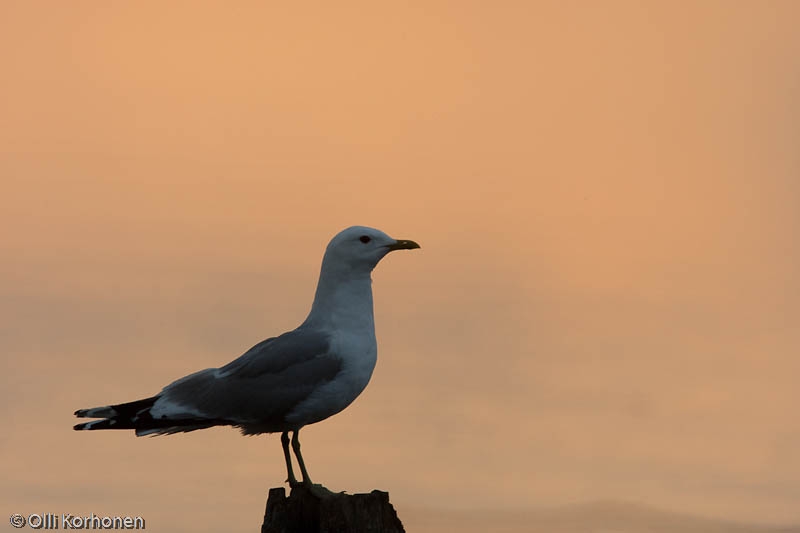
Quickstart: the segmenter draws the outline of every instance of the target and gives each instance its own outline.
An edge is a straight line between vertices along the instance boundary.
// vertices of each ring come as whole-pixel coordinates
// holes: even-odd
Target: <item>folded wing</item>
[[[308,398],[315,389],[335,379],[342,368],[342,360],[330,351],[329,335],[307,328],[300,328],[257,344],[240,357],[221,368],[203,370],[179,379],[166,387],[156,396],[135,402],[76,411],[76,417],[101,417],[105,419],[77,425],[74,429],[135,429],[137,435],[162,434],[190,431],[218,425],[231,425],[239,427],[247,434],[283,431],[288,429],[286,417],[297,405]]]

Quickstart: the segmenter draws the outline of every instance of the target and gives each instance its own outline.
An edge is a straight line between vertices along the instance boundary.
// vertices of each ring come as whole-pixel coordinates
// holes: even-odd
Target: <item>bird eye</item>
[[[359,238],[359,240],[363,243],[369,243],[371,240],[370,236],[364,235]]]

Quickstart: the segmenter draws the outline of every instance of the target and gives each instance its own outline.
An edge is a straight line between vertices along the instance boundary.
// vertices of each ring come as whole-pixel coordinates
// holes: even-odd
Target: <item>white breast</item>
[[[341,356],[342,360],[342,369],[331,382],[319,387],[305,400],[299,404],[286,416],[286,420],[292,424],[305,425],[318,422],[340,412],[353,402],[367,386],[376,364],[377,356],[377,348],[373,331],[366,339],[362,334],[357,336],[340,334],[334,337],[331,344],[332,352]]]

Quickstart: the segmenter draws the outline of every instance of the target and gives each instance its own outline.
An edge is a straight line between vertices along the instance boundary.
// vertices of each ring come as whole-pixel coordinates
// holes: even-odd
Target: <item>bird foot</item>
[[[316,484],[309,482],[299,482],[295,481],[294,483],[290,483],[290,488],[308,492],[314,496],[321,499],[339,494],[343,494],[345,492],[334,492],[325,487],[321,484]]]

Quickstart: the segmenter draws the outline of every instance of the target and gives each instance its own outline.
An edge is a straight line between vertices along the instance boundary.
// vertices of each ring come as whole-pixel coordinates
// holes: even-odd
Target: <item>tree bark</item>
[[[406,533],[389,499],[389,493],[375,490],[368,494],[334,494],[319,496],[301,486],[292,489],[288,499],[283,487],[270,489],[261,533]]]

